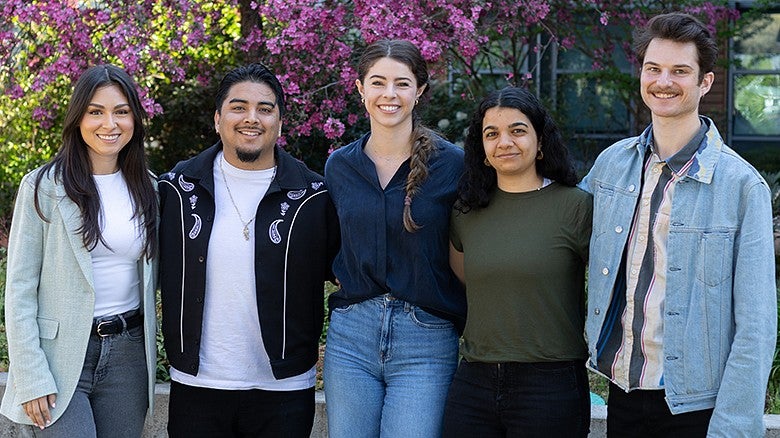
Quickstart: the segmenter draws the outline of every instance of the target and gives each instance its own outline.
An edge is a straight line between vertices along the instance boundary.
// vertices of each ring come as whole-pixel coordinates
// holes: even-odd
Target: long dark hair
[[[566,186],[576,186],[577,176],[567,148],[564,143],[559,129],[545,108],[532,93],[524,89],[511,87],[499,90],[492,91],[481,101],[472,117],[464,145],[465,158],[465,170],[458,187],[458,198],[455,208],[464,213],[474,209],[484,208],[489,204],[491,192],[497,187],[497,177],[495,169],[484,164],[486,157],[482,139],[483,118],[489,109],[500,107],[517,109],[527,116],[538,136],[543,158],[536,161],[536,170],[542,177],[554,180]]]
[[[143,254],[149,259],[157,254],[156,222],[158,213],[157,197],[151,181],[144,148],[146,114],[140,101],[135,83],[125,71],[113,65],[99,65],[87,69],[77,81],[65,117],[62,136],[62,145],[52,160],[42,167],[35,180],[35,205],[37,213],[43,220],[48,221],[40,209],[38,191],[42,179],[52,170],[55,180],[61,182],[67,195],[81,210],[82,224],[78,231],[82,236],[85,247],[89,250],[93,250],[99,241],[105,244],[100,227],[100,199],[92,174],[92,167],[88,152],[88,147],[81,135],[79,125],[94,95],[99,88],[113,85],[119,87],[128,101],[134,119],[134,132],[129,142],[119,153],[117,163],[127,184],[134,208],[133,218],[139,218],[145,235]]]
[[[411,213],[411,203],[420,190],[421,186],[428,176],[428,162],[435,150],[433,142],[433,131],[423,125],[420,120],[416,104],[412,114],[412,131],[411,135],[412,145],[410,161],[410,171],[405,186],[405,204],[403,212],[403,221],[405,229],[409,232],[416,232],[421,227],[413,219]],[[359,79],[364,82],[369,69],[380,59],[389,58],[404,64],[410,69],[414,76],[418,87],[425,86],[422,94],[427,93],[429,76],[426,63],[419,50],[415,45],[408,41],[402,40],[380,40],[370,45],[364,50],[357,66]]]

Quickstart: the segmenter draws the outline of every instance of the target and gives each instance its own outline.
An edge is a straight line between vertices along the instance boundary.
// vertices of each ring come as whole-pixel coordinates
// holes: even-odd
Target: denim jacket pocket
[[[594,203],[593,210],[594,218],[606,219],[610,216],[610,212],[613,211],[613,206],[615,198],[615,191],[613,187],[609,185],[597,182],[594,192]],[[593,234],[597,236],[606,232],[611,222],[608,220],[593,220]]]
[[[696,271],[697,279],[706,285],[712,287],[718,286],[732,276],[733,238],[733,232],[723,231],[705,232],[701,234],[698,253],[700,256]]]

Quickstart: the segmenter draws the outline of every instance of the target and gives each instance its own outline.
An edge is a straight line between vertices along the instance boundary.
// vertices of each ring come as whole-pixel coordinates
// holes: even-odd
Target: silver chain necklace
[[[249,225],[255,220],[256,216],[256,211],[254,216],[250,220],[245,222],[233,197],[232,192],[227,182],[226,175],[225,170],[224,172],[223,162],[225,159],[223,154],[219,163],[222,175],[223,181],[227,190],[230,200],[243,226],[243,230],[242,230],[244,239],[248,241],[250,236]],[[273,181],[275,177],[276,171],[276,166],[274,166],[273,174],[270,181]]]

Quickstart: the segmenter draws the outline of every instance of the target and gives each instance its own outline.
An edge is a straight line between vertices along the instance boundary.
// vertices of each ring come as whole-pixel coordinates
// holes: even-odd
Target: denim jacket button
[[[632,184],[628,186],[628,191],[630,192],[634,192],[635,188],[636,188],[635,185]]]
[[[619,225],[615,227],[615,232],[618,233],[622,233],[623,229],[621,225],[620,227]]]
[[[601,312],[599,308],[595,308],[594,310],[594,314],[596,315],[600,315]]]
[[[602,274],[606,276],[607,274],[608,276],[609,272],[608,267],[607,269],[606,267],[602,269]]]

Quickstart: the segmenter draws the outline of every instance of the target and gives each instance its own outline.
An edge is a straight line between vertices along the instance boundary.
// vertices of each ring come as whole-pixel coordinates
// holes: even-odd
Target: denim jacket
[[[756,170],[726,145],[710,118],[700,117],[709,128],[688,175],[678,182],[669,220],[667,289],[663,313],[664,389],[668,406],[673,414],[714,408],[707,436],[764,436],[763,413],[766,386],[775,348],[777,329],[777,306],[770,189]],[[652,127],[648,127],[640,136],[621,140],[601,153],[580,187],[594,195],[593,230],[590,247],[587,332],[591,369],[596,370],[597,344],[612,301],[617,276],[640,193],[644,159]]]

